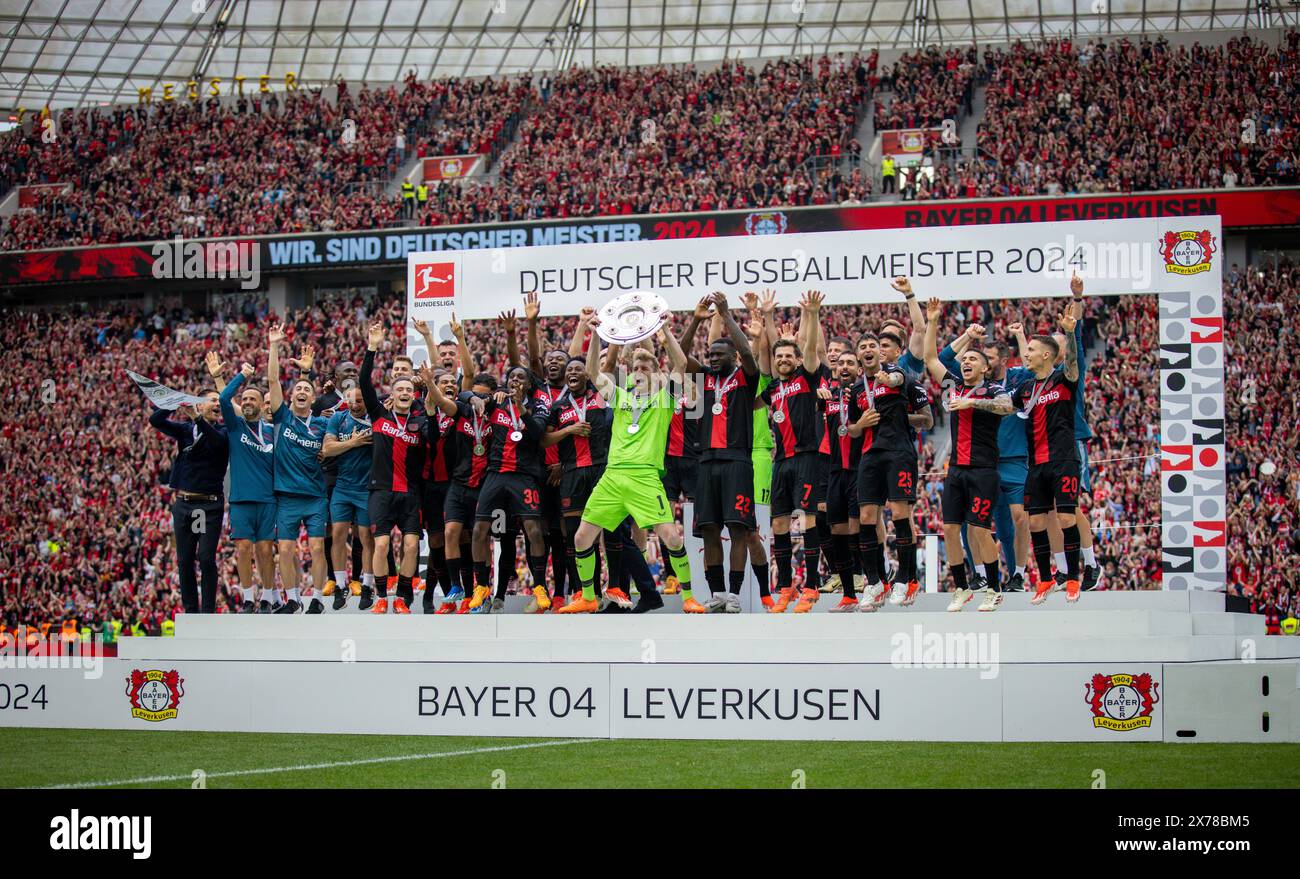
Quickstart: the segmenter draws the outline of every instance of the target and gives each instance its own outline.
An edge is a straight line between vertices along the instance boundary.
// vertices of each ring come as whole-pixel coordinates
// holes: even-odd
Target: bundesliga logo
[[[440,299],[450,300],[455,294],[455,264],[451,262],[441,262],[416,265],[414,272],[415,281],[414,296],[415,300]]]
[[[1215,251],[1215,237],[1207,230],[1198,231],[1166,232],[1160,247],[1160,251],[1165,260],[1165,272],[1185,275],[1192,275],[1207,271],[1211,268],[1211,258]]]
[[[1158,683],[1153,682],[1150,674],[1145,673],[1140,675],[1117,674],[1109,675],[1095,674],[1086,686],[1085,703],[1091,706],[1094,727],[1118,731],[1129,731],[1143,727],[1150,727],[1152,722],[1151,713],[1154,705],[1159,702]]]
[[[184,694],[183,685],[184,679],[180,678],[176,669],[165,672],[158,670],[133,670],[127,681],[126,693],[132,705],[132,717],[154,722],[177,718],[179,701]]]

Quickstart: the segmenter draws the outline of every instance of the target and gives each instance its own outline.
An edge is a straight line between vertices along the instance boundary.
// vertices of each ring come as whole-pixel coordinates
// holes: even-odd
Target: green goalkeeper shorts
[[[656,468],[648,467],[607,468],[586,502],[581,519],[613,532],[630,515],[638,526],[645,529],[673,520],[673,512],[665,494],[660,473]]]
[[[772,450],[764,448],[755,448],[752,453],[754,477],[754,494],[755,504],[769,505],[771,501],[772,471],[773,471]]]

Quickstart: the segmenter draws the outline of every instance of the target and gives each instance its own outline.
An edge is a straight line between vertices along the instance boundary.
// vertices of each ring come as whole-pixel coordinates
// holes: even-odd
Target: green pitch
[[[253,787],[330,788],[348,787],[521,788],[666,787],[788,788],[801,782],[807,788],[861,787],[1089,788],[1100,769],[1107,788],[1300,787],[1300,744],[1159,744],[768,742],[510,739],[411,736],[291,735],[149,731],[47,730],[0,728],[0,787],[44,786],[195,787],[195,770],[209,789]]]

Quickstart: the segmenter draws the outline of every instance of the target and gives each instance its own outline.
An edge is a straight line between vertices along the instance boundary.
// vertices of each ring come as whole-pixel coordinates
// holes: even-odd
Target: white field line
[[[279,773],[330,769],[410,761],[430,760],[576,744],[591,741],[586,739],[568,739],[432,753],[398,755],[342,761],[206,773],[207,779],[263,775]],[[192,780],[192,774],[178,775],[159,775],[107,781],[87,781],[41,786],[45,789],[82,789],[171,782]]]

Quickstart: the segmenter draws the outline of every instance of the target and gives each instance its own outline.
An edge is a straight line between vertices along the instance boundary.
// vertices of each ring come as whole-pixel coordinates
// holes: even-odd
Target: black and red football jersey
[[[801,363],[788,379],[774,378],[760,396],[769,407],[769,420],[775,441],[775,460],[791,458],[799,452],[816,451],[821,438],[819,429],[823,422],[819,409],[819,399],[816,392],[820,382],[820,375],[807,371]]]
[[[818,452],[827,455],[831,455],[832,435],[827,420],[827,414],[824,405],[820,412],[820,437],[818,445]],[[819,368],[817,375],[818,379],[818,388],[830,391],[838,392],[839,383],[828,367],[823,364]]]
[[[363,399],[372,423],[372,462],[369,488],[398,492],[414,492],[420,489],[424,454],[426,445],[427,417],[422,407],[417,411],[414,405],[408,413],[403,415],[385,408],[381,402],[371,381],[374,364],[374,352],[367,351],[360,372],[360,383]]]
[[[824,405],[825,433],[823,437],[822,446],[830,457],[834,468],[844,471],[856,471],[863,448],[872,441],[872,432],[869,428],[863,435],[856,438],[848,435],[847,428],[859,419],[865,410],[866,395],[864,386],[859,381],[848,387],[835,383],[827,385],[833,396]],[[841,427],[845,428],[844,433],[839,432]]]
[[[1025,422],[1030,465],[1059,461],[1077,460],[1078,454],[1075,442],[1075,402],[1076,384],[1066,380],[1063,366],[1058,366],[1044,379],[1029,378],[1018,387],[1012,397],[1013,403]]]
[[[872,378],[864,377],[860,382],[863,392],[864,409],[875,408],[880,412],[880,421],[866,432],[871,436],[864,443],[864,450],[880,450],[917,453],[916,433],[909,423],[908,415],[924,410],[930,403],[928,391],[903,370],[895,365],[882,365]],[[896,387],[889,387],[880,381],[887,374],[897,374],[903,376],[903,383]]]
[[[698,458],[699,433],[700,419],[697,412],[693,409],[688,413],[685,409],[683,393],[679,392],[675,396],[675,410],[670,423],[667,446],[664,457]]]
[[[998,433],[1002,417],[994,413],[976,409],[950,410],[950,430],[951,440],[950,463],[958,466],[981,467],[996,467],[999,459]],[[968,397],[978,400],[991,400],[1007,393],[998,382],[986,380],[973,387],[967,386],[959,373],[949,370],[948,377],[953,383],[952,389],[948,392],[950,401]]]
[[[469,400],[472,395],[464,393],[457,400],[457,411],[451,433],[451,476],[457,482],[471,489],[478,489],[487,470],[488,458],[488,448],[492,440],[492,433],[487,415],[477,416]]]
[[[424,481],[431,483],[444,483],[450,480],[452,466],[449,456],[454,452],[455,442],[449,442],[455,418],[447,415],[439,409],[435,409],[433,414],[426,422],[426,445],[423,474]]]
[[[753,405],[757,391],[759,376],[757,372],[747,375],[739,362],[734,369],[723,372],[709,367],[704,368],[703,408],[700,420],[698,443],[701,461],[718,460],[752,461],[754,417]]]
[[[545,403],[534,397],[519,405],[509,398],[502,404],[496,404],[494,399],[487,399],[484,413],[492,434],[488,457],[489,471],[500,473],[522,473],[537,478],[541,472],[542,452],[540,440],[546,429],[549,411]]]
[[[592,426],[589,436],[572,435],[565,438],[557,445],[550,448],[559,448],[559,458],[566,472],[582,467],[603,466],[607,464],[612,415],[603,397],[589,384],[586,391],[576,397],[568,390],[557,398],[550,410],[548,425],[552,430],[559,430],[584,421]]]
[[[567,386],[563,384],[555,388],[539,377],[535,377],[534,384],[533,398],[544,404],[549,411],[559,398],[567,392]],[[561,454],[559,446],[552,446],[543,450],[543,464],[548,467],[554,464],[561,463]]]

